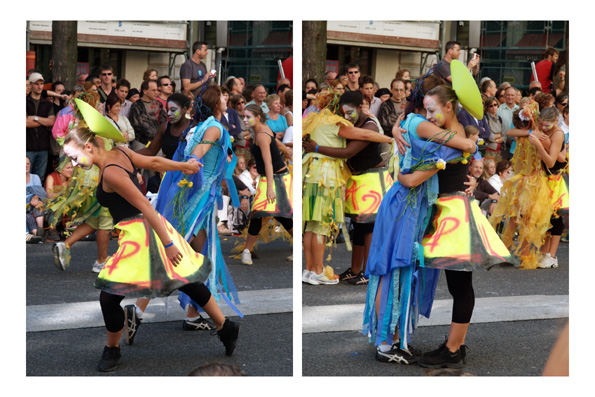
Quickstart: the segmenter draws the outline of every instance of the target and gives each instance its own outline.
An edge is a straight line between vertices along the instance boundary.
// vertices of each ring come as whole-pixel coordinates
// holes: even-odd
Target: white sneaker
[[[302,275],[302,282],[309,283],[311,272],[308,270],[304,269]]]
[[[546,253],[541,260],[538,266],[540,268],[546,269],[553,268],[558,268],[558,262],[557,258],[553,258],[550,253]]]
[[[248,249],[244,249],[241,255],[241,263],[245,265],[251,265],[253,264],[251,254],[249,250]]]
[[[286,261],[291,262],[293,262],[293,255],[290,255],[286,257]]]
[[[319,274],[314,273],[312,270],[310,278],[310,283],[314,285],[318,284],[329,285],[335,285],[339,283],[339,279],[329,279],[323,272]]]
[[[103,263],[98,263],[96,260],[92,268],[92,271],[96,273],[100,273],[103,268],[105,264],[105,262]]]

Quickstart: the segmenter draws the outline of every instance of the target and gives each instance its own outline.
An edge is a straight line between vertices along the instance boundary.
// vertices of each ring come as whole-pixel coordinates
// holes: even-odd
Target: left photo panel
[[[26,21],[26,376],[210,376],[214,375],[293,376],[292,236],[293,232],[293,21]]]

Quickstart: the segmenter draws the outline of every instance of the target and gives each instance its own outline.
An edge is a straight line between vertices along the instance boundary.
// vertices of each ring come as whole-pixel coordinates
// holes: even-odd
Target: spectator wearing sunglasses
[[[158,88],[158,95],[155,99],[160,102],[163,106],[166,112],[168,108],[167,105],[167,101],[170,95],[173,94],[173,87],[172,82],[169,76],[165,75],[158,78],[157,82]]]
[[[357,91],[360,89],[359,82],[360,73],[360,69],[359,65],[355,64],[350,64],[346,66],[347,73],[346,71],[348,81],[345,87],[345,91]]]
[[[100,72],[100,84],[97,90],[100,96],[100,100],[103,105],[106,101],[108,96],[112,91],[113,87],[112,81],[113,75],[113,70],[111,66],[107,65],[101,67]]]

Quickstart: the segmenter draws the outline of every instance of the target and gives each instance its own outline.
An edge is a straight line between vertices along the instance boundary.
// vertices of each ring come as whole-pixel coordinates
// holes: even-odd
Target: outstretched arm
[[[146,156],[135,152],[128,148],[122,147],[129,156],[136,167],[146,169],[162,172],[163,171],[181,171],[186,174],[193,174],[197,172],[202,164],[192,158],[186,162],[179,162],[170,160],[160,156]]]

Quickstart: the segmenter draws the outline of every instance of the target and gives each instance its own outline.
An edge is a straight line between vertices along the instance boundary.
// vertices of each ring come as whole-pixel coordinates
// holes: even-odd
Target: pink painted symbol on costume
[[[111,262],[105,266],[108,268],[108,275],[111,275],[116,268],[120,260],[129,258],[139,252],[141,248],[139,244],[133,241],[126,241],[121,244],[120,248],[117,252],[112,258]],[[126,253],[128,245],[132,247],[132,251],[127,253]]]
[[[451,217],[444,217],[440,222],[437,228],[432,237],[433,238],[423,245],[430,248],[430,252],[433,252],[435,248],[440,245],[439,241],[441,237],[448,234],[453,232],[459,228],[460,224],[459,218]]]

